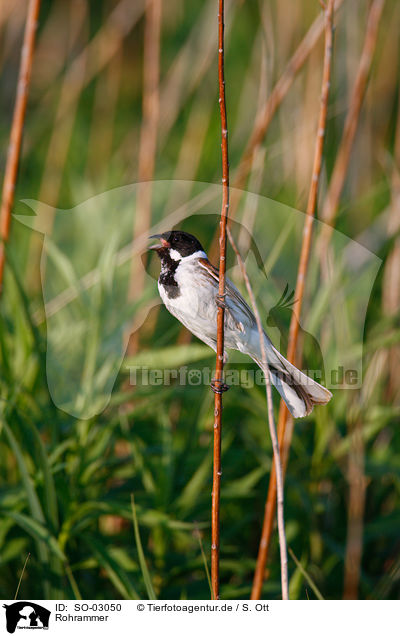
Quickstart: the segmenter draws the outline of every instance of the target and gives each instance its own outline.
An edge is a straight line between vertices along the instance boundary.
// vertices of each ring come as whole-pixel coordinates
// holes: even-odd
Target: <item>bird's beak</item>
[[[170,244],[167,240],[163,238],[162,234],[157,234],[149,237],[151,239],[160,239],[160,243],[149,247],[150,250],[159,250],[165,248],[169,248]]]

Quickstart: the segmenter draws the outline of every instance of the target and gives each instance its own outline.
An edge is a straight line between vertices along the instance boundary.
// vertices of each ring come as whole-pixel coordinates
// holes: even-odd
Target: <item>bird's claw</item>
[[[210,385],[213,392],[217,394],[221,394],[227,391],[230,387],[225,383],[221,380],[214,378],[212,378]]]
[[[225,309],[227,309],[227,306],[225,300],[225,294],[221,295],[218,294],[216,297],[216,303],[218,307]]]

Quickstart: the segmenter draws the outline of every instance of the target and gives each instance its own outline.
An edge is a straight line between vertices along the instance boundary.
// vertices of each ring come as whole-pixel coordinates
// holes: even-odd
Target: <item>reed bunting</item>
[[[219,272],[209,261],[200,243],[193,235],[180,231],[169,231],[149,237],[160,239],[160,243],[149,248],[156,251],[161,261],[161,270],[158,282],[158,287],[161,298],[170,313],[196,336],[216,352],[217,332],[217,304]],[[328,390],[297,369],[281,355],[264,332],[264,340],[269,370],[263,367],[259,335],[255,318],[252,311],[231,281],[226,277],[225,288],[225,316],[224,345],[226,349],[234,349],[249,355],[265,373],[269,371],[271,380],[281,395],[293,417],[303,417],[309,414],[316,404],[326,404],[333,396]]]

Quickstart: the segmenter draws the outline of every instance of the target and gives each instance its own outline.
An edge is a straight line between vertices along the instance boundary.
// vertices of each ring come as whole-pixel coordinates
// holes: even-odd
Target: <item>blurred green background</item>
[[[213,365],[214,356],[162,309],[156,306],[142,322],[157,298],[156,285],[133,260],[126,272],[126,306],[117,328],[133,322],[135,332],[105,411],[88,419],[77,419],[56,407],[50,396],[46,374],[46,330],[40,274],[41,236],[14,222],[9,246],[0,314],[0,596],[13,598],[28,552],[29,556],[18,598],[132,598],[207,599],[210,595],[202,550],[209,560],[213,417],[213,397],[208,386],[129,387],[127,369],[134,364],[169,368]],[[65,253],[72,255],[86,240],[106,246],[97,263],[91,251],[80,250],[79,268],[98,272],[98,289],[86,295],[79,287],[76,263],[54,253],[50,265],[84,303],[86,332],[70,338],[75,312],[53,314],[52,334],[69,345],[72,358],[83,341],[85,363],[81,378],[82,400],[90,400],[94,386],[103,388],[108,366],[99,374],[95,362],[104,348],[98,323],[115,300],[113,250],[103,238],[118,230],[118,248],[144,236],[153,224],[197,194],[192,181],[220,184],[221,169],[216,52],[216,1],[165,2],[70,0],[42,1],[14,210],[21,215],[30,212],[21,199],[37,199],[54,208],[72,208],[105,191],[142,180],[176,180],[160,203],[150,185],[138,192],[141,214],[132,213],[131,227],[123,224],[115,206],[82,223],[76,216],[64,233]],[[364,386],[359,390],[337,390],[328,406],[296,422],[287,472],[285,513],[288,544],[302,565],[300,569],[289,556],[290,598],[316,598],[307,577],[311,577],[324,599],[400,597],[400,277],[400,211],[399,2],[386,0],[370,77],[335,227],[383,259],[368,304],[364,330],[356,345],[363,350]],[[271,465],[264,389],[259,387],[234,387],[224,396],[221,513],[221,598],[249,598]],[[306,31],[321,10],[318,0],[229,1],[226,7],[226,79],[231,169],[234,176],[259,111]],[[247,189],[299,210],[305,210],[311,174],[319,104],[324,37],[319,39],[277,112],[254,159]],[[323,169],[319,198],[322,205],[335,161],[362,48],[369,2],[345,0],[336,17],[334,56]],[[2,4],[0,12],[0,166],[4,172],[27,3],[23,0]],[[321,330],[330,309],[316,259],[311,269],[313,281],[302,310],[305,326],[319,317]],[[263,593],[264,598],[280,597],[279,549],[274,536]],[[207,215],[198,226],[191,219],[182,224],[210,247],[217,227],[217,216]],[[295,243],[282,243],[273,257],[296,273],[302,232]],[[270,245],[268,218],[258,210],[253,225],[260,245]],[[264,283],[279,298],[286,283],[271,276]],[[48,233],[58,230],[51,211],[44,215]],[[133,494],[141,540],[134,533]],[[288,331],[290,315],[283,314],[281,329]],[[156,276],[157,263],[150,261],[149,270]],[[238,208],[239,222],[247,207]]]

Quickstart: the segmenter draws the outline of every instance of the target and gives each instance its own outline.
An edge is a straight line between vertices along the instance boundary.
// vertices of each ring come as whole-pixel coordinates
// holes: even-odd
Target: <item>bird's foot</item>
[[[223,295],[218,294],[216,297],[216,302],[217,306],[226,310],[227,308],[226,301],[225,303],[225,298],[226,294],[221,294]]]
[[[221,380],[214,378],[212,378],[210,385],[213,392],[217,394],[221,394],[227,391],[230,387],[225,383]]]

